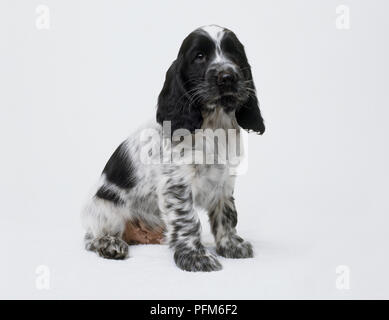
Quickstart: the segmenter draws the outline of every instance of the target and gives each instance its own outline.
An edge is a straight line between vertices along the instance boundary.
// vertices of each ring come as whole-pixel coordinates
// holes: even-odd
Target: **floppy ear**
[[[186,129],[193,133],[196,129],[200,129],[203,121],[200,109],[195,105],[191,103],[189,95],[183,84],[180,71],[181,65],[181,58],[179,57],[173,63],[167,72],[163,88],[158,98],[157,118],[157,122],[161,124],[165,121],[171,121],[171,130],[172,134],[176,129]]]
[[[260,112],[258,100],[256,96],[255,86],[253,81],[250,66],[245,70],[246,72],[246,79],[249,80],[249,90],[250,95],[247,101],[241,106],[239,110],[236,111],[236,118],[239,125],[243,128],[250,131],[252,130],[262,135],[265,131],[264,121]]]

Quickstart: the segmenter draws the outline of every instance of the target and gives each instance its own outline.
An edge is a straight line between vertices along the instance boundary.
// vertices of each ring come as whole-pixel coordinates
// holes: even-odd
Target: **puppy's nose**
[[[217,78],[217,84],[220,86],[228,86],[232,85],[235,81],[235,77],[234,77],[233,73],[232,73],[228,71],[220,71]]]

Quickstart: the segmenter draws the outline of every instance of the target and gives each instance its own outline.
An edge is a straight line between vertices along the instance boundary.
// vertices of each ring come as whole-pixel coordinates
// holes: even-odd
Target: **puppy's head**
[[[235,113],[238,124],[245,129],[255,131],[262,134],[265,130],[264,123],[259,108],[250,66],[248,63],[244,48],[234,33],[227,29],[216,26],[207,26],[195,30],[185,38],[180,48],[177,58],[167,72],[164,85],[158,99],[157,121],[161,123],[165,121],[171,121],[172,131],[182,128],[191,131],[201,128],[203,112],[211,111],[217,107],[223,108],[226,113]]]

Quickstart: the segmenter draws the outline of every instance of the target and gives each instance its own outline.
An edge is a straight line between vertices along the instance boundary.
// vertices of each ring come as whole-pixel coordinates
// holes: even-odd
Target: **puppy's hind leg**
[[[91,200],[83,210],[82,215],[83,225],[87,231],[84,239],[86,250],[95,252],[101,257],[109,259],[126,259],[128,256],[128,245],[122,238],[123,232],[125,227],[125,223],[123,217],[120,212],[120,208],[114,204],[106,200],[95,197],[91,199]]]

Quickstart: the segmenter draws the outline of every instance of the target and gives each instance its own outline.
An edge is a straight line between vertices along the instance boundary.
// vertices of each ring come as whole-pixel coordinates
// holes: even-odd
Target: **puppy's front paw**
[[[211,253],[205,250],[201,250],[197,251],[189,249],[187,250],[177,250],[174,254],[174,259],[177,266],[183,270],[193,272],[204,272],[217,271],[222,269],[222,266],[215,256]]]
[[[222,239],[217,246],[216,251],[218,255],[228,258],[249,258],[253,257],[253,249],[251,244],[238,236],[234,235],[226,239]]]
[[[115,260],[126,259],[128,256],[128,244],[121,239],[117,237],[107,235],[102,237],[98,238],[93,241],[93,248],[101,257],[109,259],[117,259]]]

